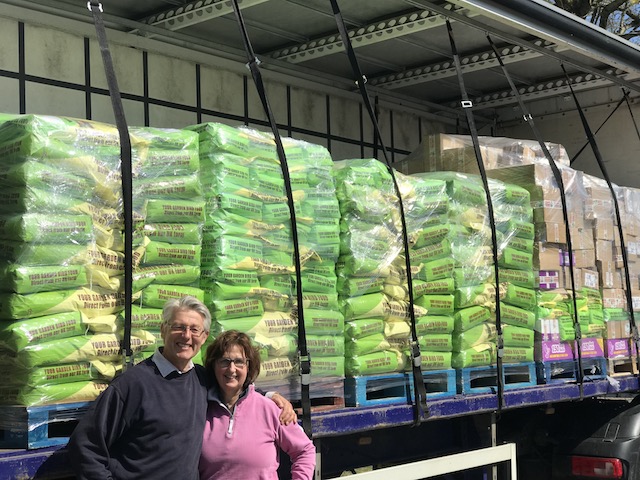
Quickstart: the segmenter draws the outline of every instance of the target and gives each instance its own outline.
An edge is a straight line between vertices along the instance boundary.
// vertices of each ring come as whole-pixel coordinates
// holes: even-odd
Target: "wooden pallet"
[[[483,367],[472,367],[460,369],[456,371],[458,393],[465,394],[497,393],[498,372],[496,366],[485,366]],[[536,367],[534,362],[529,363],[513,364],[503,364],[503,383],[504,389],[523,388],[537,385]]]
[[[317,412],[328,411],[343,408],[345,407],[345,401],[344,397],[330,396],[325,397],[310,398],[311,406],[311,412]],[[292,400],[292,404],[298,416],[302,416],[302,406],[300,400]]]
[[[21,406],[0,406],[0,448],[20,448],[33,449],[66,444],[71,433],[88,408],[91,402],[81,402],[79,403],[57,404],[52,405],[27,407]]]
[[[607,369],[608,375],[614,377],[618,376],[631,375],[638,375],[638,366],[636,357],[622,357],[620,358],[607,358]]]
[[[538,380],[540,384],[563,383],[568,383],[577,381],[578,363],[577,359],[568,361],[548,362],[540,362],[536,364],[537,368]],[[605,358],[599,357],[597,358],[582,359],[582,372],[583,378],[592,380],[606,378],[607,374],[607,363]]]

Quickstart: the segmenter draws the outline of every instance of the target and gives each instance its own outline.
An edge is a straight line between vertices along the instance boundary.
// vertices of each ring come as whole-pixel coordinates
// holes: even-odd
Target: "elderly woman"
[[[233,329],[220,334],[206,351],[205,366],[207,374],[215,378],[208,394],[208,409],[199,468],[201,479],[253,479],[276,480],[279,463],[278,453],[280,448],[290,456],[292,463],[291,475],[293,480],[313,479],[315,464],[315,447],[297,423],[282,425],[279,420],[280,411],[274,403],[256,392],[252,383],[260,372],[260,360],[258,352],[247,335]]]

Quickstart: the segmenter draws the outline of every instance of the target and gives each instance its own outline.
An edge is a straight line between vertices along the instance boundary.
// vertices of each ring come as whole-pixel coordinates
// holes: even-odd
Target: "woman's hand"
[[[271,397],[271,398],[277,406],[281,408],[281,412],[279,418],[280,422],[284,425],[288,425],[291,423],[297,422],[297,415],[291,403],[284,397],[275,391]]]

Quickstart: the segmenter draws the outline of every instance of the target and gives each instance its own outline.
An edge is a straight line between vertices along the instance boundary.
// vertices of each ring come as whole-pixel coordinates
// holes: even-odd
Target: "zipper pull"
[[[232,415],[229,422],[229,425],[227,433],[229,436],[231,435],[233,430],[233,426],[234,420],[233,415]]]

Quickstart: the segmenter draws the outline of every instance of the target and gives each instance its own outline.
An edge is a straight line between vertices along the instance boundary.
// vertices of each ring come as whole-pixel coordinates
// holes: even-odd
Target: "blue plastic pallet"
[[[373,406],[404,403],[411,403],[411,379],[406,373],[393,373],[391,374],[371,375],[345,378],[345,391],[344,393],[345,405],[350,407],[357,406]]]
[[[427,396],[427,401],[431,399],[450,397],[457,394],[456,379],[456,371],[453,369],[444,370],[422,371],[423,379],[425,385]],[[414,396],[414,390],[412,376],[409,374],[410,381],[411,395]]]
[[[373,406],[393,404],[404,404],[413,402],[414,395],[413,377],[412,373],[395,373],[390,374],[350,377],[345,378],[345,405],[349,407],[356,406]],[[457,392],[455,374],[455,369],[424,371],[422,373],[427,395],[427,400],[431,399],[454,396]]]
[[[471,367],[456,370],[458,393],[465,394],[497,393],[497,366],[485,366],[483,367]],[[536,366],[534,362],[529,363],[509,364],[503,364],[503,383],[504,389],[523,388],[537,385]]]
[[[537,371],[539,384],[564,383],[573,382],[577,381],[578,363],[577,359],[568,361],[546,362],[537,362]],[[606,358],[596,358],[582,359],[582,370],[583,378],[592,380],[606,378],[607,374],[607,367]]]
[[[20,406],[0,406],[0,448],[10,449],[19,448],[33,449],[66,444],[72,430],[88,408],[91,402],[80,402],[78,403],[58,404],[28,407]]]

